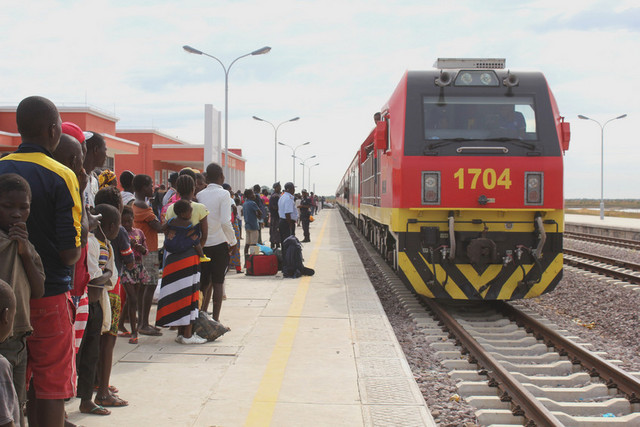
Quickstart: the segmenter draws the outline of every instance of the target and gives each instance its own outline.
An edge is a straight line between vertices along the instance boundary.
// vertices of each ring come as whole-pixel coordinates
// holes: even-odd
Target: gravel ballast
[[[528,307],[564,329],[594,345],[595,350],[608,352],[608,359],[618,359],[622,361],[621,368],[633,372],[640,372],[640,292],[612,279],[571,268],[565,268],[562,281],[554,291],[535,299],[519,301],[513,304]],[[582,251],[638,263],[640,259],[640,254],[636,251],[611,247],[604,245],[566,239],[565,248]]]
[[[591,274],[572,268],[565,268],[562,281],[553,292],[534,299],[513,302],[515,306],[526,307],[540,314],[550,321],[594,346],[594,350],[607,352],[607,359],[617,359],[622,361],[621,368],[631,372],[640,372],[640,323],[639,318],[640,292],[624,286],[604,277]],[[409,316],[397,298],[390,290],[374,260],[368,256],[359,235],[355,236],[353,228],[349,226],[349,231],[371,281],[375,288],[426,402],[436,422],[442,426],[476,426],[475,409],[463,400],[456,401],[457,392],[455,382],[449,378],[447,369],[443,368],[424,335]],[[567,248],[589,252],[637,263],[640,257],[637,251],[612,247],[600,244],[576,241],[567,239],[564,244]]]

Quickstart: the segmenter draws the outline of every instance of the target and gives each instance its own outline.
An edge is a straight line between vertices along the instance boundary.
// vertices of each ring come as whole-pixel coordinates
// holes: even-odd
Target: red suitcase
[[[276,254],[269,255],[259,254],[254,255],[249,255],[246,260],[246,264],[245,266],[247,275],[262,276],[273,275],[277,274],[278,270],[278,262]]]

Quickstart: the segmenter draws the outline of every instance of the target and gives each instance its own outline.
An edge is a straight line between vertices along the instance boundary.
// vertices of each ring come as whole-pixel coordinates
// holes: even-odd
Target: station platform
[[[599,215],[591,215],[571,214],[565,213],[565,229],[569,231],[582,233],[595,234],[604,236],[622,238],[632,240],[640,240],[640,219],[636,218],[627,218],[606,216],[601,220]]]
[[[316,270],[314,277],[284,279],[280,271],[277,276],[253,277],[231,272],[227,274],[226,293],[220,320],[232,330],[214,342],[198,345],[182,345],[174,342],[176,332],[165,329],[161,337],[141,336],[137,345],[129,344],[127,338],[117,338],[111,384],[119,388],[119,396],[129,402],[128,407],[112,408],[109,416],[86,415],[79,412],[79,399],[73,399],[65,405],[71,422],[87,426],[333,426],[436,426],[342,220],[338,210],[322,210],[311,225],[311,243],[304,244],[305,265]]]

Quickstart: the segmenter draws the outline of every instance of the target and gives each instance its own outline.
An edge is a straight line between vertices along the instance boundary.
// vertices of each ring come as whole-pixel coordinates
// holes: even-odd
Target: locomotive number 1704
[[[469,184],[471,189],[476,189],[481,176],[481,185],[486,189],[493,189],[497,186],[501,186],[508,190],[512,183],[510,176],[510,169],[506,168],[499,174],[492,168],[483,169],[477,168],[467,168],[469,169],[459,168],[453,176],[458,180],[458,189],[462,190],[465,188],[465,184]]]

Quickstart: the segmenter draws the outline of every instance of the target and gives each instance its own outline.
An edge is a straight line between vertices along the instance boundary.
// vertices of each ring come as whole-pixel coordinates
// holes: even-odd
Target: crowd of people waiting
[[[245,259],[251,245],[263,244],[262,229],[269,229],[269,246],[275,250],[301,224],[305,243],[310,241],[309,224],[325,200],[303,190],[296,195],[294,183],[287,182],[283,191],[278,181],[270,189],[263,187],[235,191],[226,183],[222,167],[212,162],[203,173],[187,168],[169,176],[169,188],[154,187],[151,176],[124,171],[118,176],[103,167],[107,157],[106,141],[98,132],[84,131],[74,123],[62,122],[56,106],[46,98],[35,96],[25,98],[17,107],[16,120],[22,143],[15,152],[0,158],[0,425],[26,425],[25,412],[31,427],[73,425],[66,419],[64,401],[78,396],[82,414],[110,415],[109,408],[129,405],[109,382],[115,344],[118,336],[128,337],[128,343],[137,344],[140,335],[161,336],[163,327],[177,330],[176,343],[201,344],[207,341],[193,332],[193,324],[200,311],[208,312],[212,302],[212,318],[218,321],[225,294],[223,281],[229,268],[242,273],[240,250],[244,222]],[[155,326],[149,319],[155,293],[158,299]],[[158,234],[164,234],[163,248],[159,244]]]

